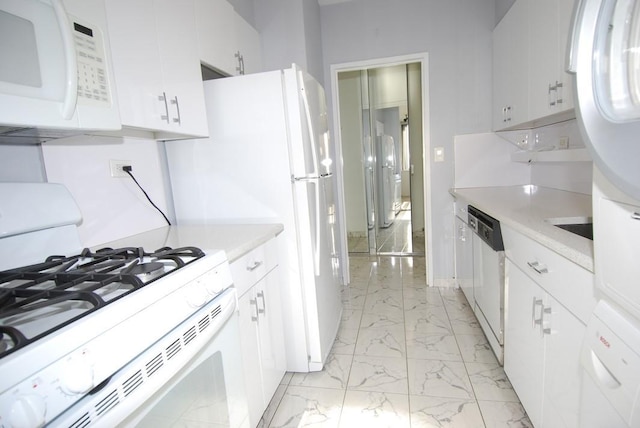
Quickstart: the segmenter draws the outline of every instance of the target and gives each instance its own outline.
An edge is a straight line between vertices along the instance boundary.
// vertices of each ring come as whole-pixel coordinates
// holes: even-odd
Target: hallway
[[[402,208],[396,216],[392,225],[387,228],[380,228],[377,237],[377,251],[380,255],[385,253],[422,255],[425,253],[425,240],[424,231],[414,231],[411,222],[411,203],[406,199],[402,204]],[[370,251],[367,237],[362,234],[352,235],[348,237],[348,246],[350,254],[366,254]]]
[[[352,282],[343,292],[344,313],[340,330],[324,371],[316,373],[287,373],[263,418],[264,427],[444,427],[467,428],[532,427],[502,369],[498,364],[465,298],[458,290],[433,288],[425,289],[425,259],[421,257],[350,257]]]

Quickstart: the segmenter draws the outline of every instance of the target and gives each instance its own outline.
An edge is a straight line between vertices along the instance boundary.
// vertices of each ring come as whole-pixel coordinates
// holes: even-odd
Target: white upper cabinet
[[[235,36],[235,17],[236,13],[231,4],[224,0],[195,0],[196,12],[196,25],[199,57],[203,65],[234,76],[238,62],[234,55],[236,51],[234,43],[230,42]]]
[[[528,107],[528,47],[527,0],[517,0],[505,16],[496,27],[493,34],[493,89],[494,93],[493,106],[493,122],[495,130],[508,128],[518,123],[526,121],[529,116]]]
[[[530,92],[529,96],[531,121],[547,116],[563,112],[573,108],[573,89],[572,76],[564,70],[567,39],[568,35],[573,4],[573,0],[529,0],[529,38]]]
[[[110,0],[106,5],[115,78],[120,104],[120,110],[123,127],[153,132],[156,139],[175,139],[208,136],[208,131],[195,29],[195,14],[193,0],[177,2],[168,0],[141,0],[134,2],[123,0]]]
[[[509,11],[496,27],[493,34],[493,98],[493,130],[528,128],[550,124],[574,117],[573,106],[573,89],[572,76],[564,71],[566,47],[573,7],[573,0],[516,0]]]
[[[247,22],[241,16],[236,13],[235,20],[236,50],[234,57],[240,62],[235,74],[248,74],[262,72],[262,55],[260,34]]]
[[[236,12],[231,4],[224,0],[196,0],[196,27],[198,43],[198,50],[201,62],[208,67],[227,75],[247,74],[262,71],[261,43],[259,33]]]

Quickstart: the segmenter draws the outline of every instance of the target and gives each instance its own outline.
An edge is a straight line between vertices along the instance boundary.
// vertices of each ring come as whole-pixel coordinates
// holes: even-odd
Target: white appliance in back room
[[[382,158],[379,163],[380,167],[380,197],[381,227],[386,228],[392,225],[395,219],[396,211],[396,162],[395,145],[393,137],[385,134],[377,138],[380,146],[379,152]]]
[[[640,0],[578,0],[575,6],[572,47],[569,58],[569,69],[576,73],[577,116],[579,125],[594,162],[593,212],[594,234],[594,270],[597,289],[601,298],[588,324],[582,352],[583,378],[580,423],[581,428],[610,427],[640,427],[640,266],[637,261],[640,254],[640,98]]]
[[[275,222],[284,224],[282,258],[281,266],[286,266],[283,307],[289,309],[283,313],[288,370],[302,372],[321,370],[336,337],[342,311],[338,274],[340,265],[336,247],[336,211],[333,193],[334,185],[324,90],[314,78],[294,65],[291,69],[213,80],[204,82],[205,97],[210,133],[209,139],[166,142],[168,163],[178,224]]]

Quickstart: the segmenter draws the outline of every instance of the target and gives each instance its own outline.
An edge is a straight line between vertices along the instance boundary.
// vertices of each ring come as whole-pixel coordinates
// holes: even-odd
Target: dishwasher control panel
[[[501,231],[500,224],[498,220],[470,205],[468,207],[468,222],[470,226],[482,240],[488,244],[494,251],[504,251],[504,246]]]

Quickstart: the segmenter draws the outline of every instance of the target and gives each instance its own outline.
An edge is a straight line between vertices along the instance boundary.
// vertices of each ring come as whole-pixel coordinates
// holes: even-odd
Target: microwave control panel
[[[100,106],[111,106],[111,99],[103,37],[101,31],[90,26],[79,23],[77,19],[71,18],[72,31],[76,50],[78,82],[78,104]]]

